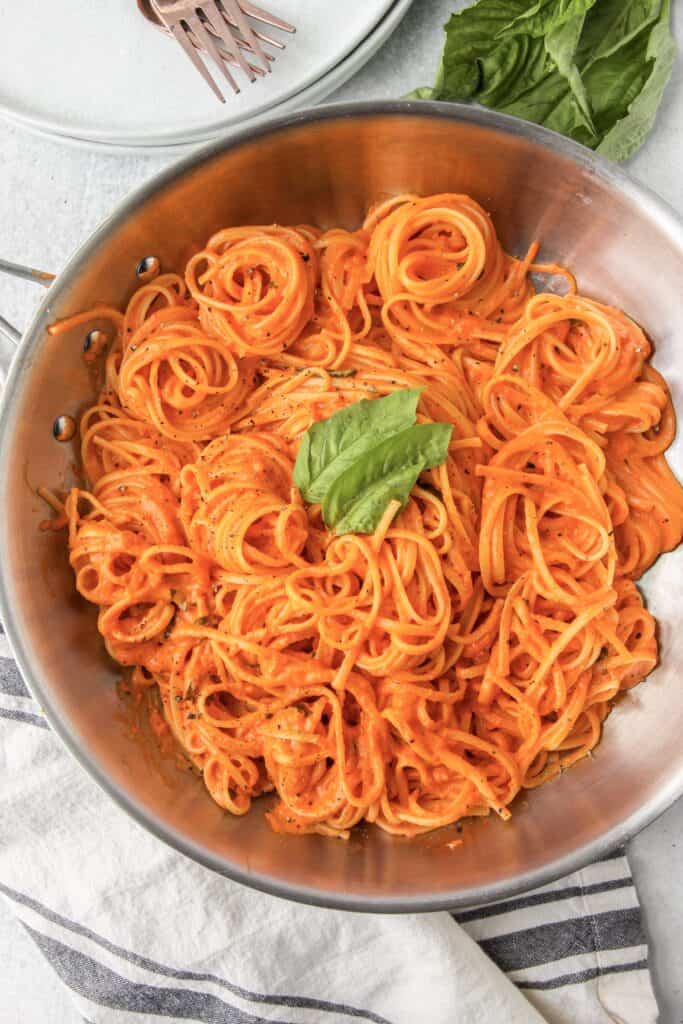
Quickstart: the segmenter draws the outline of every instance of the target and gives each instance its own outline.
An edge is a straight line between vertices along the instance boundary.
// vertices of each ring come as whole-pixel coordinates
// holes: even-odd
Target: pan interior
[[[59,489],[68,480],[74,453],[52,439],[52,422],[62,413],[76,416],[92,397],[92,382],[81,356],[85,334],[97,322],[53,339],[44,330],[51,320],[101,302],[122,305],[136,286],[135,268],[142,256],[157,256],[165,270],[181,267],[194,247],[223,225],[270,222],[357,226],[369,204],[402,191],[469,193],[491,213],[504,247],[521,254],[533,239],[541,239],[543,259],[563,261],[576,273],[583,293],[624,308],[654,338],[655,364],[670,382],[675,406],[683,410],[682,365],[677,352],[679,326],[683,321],[681,228],[661,204],[575,146],[502,117],[397,103],[316,112],[201,153],[136,196],[78,253],[58,281],[29,332],[11,378],[4,406],[0,455],[3,569],[2,612],[24,674],[55,726],[86,765],[143,823],[202,862],[251,884],[295,898],[361,909],[429,909],[480,901],[549,880],[622,840],[665,808],[683,788],[682,702],[679,679],[683,658],[683,631],[676,625],[683,612],[683,552],[664,556],[643,579],[643,590],[660,626],[661,664],[649,679],[621,700],[596,753],[556,780],[516,802],[511,823],[485,819],[465,826],[466,842],[456,850],[447,849],[448,831],[413,840],[393,839],[372,828],[357,831],[347,843],[315,837],[282,837],[269,830],[258,801],[245,818],[231,818],[211,802],[198,778],[162,759],[153,747],[133,737],[115,685],[121,673],[108,659],[96,630],[95,611],[76,596],[62,535],[38,531],[46,510],[34,492],[41,485]],[[669,452],[674,471],[683,476],[680,441]]]

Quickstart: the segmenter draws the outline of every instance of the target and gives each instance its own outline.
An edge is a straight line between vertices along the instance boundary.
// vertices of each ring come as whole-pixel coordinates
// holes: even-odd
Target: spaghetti
[[[190,261],[183,277],[170,273],[140,287],[123,313],[102,307],[52,326],[56,334],[94,317],[110,319],[113,333],[99,399],[81,420],[82,464],[89,488],[72,488],[64,504],[77,591],[99,607],[99,628],[111,657],[131,669],[134,688],[160,707],[167,727],[200,771],[212,799],[232,814],[245,814],[258,794],[276,791],[269,820],[275,830],[343,836],[363,819],[395,834],[410,836],[492,811],[506,819],[515,794],[552,778],[594,748],[616,695],[646,676],[658,660],[654,624],[633,581],[683,535],[683,492],[664,460],[676,426],[667,385],[649,364],[650,342],[626,314],[577,294],[574,279],[564,268],[536,263],[537,244],[520,261],[504,253],[488,214],[469,196],[398,196],[373,208],[358,232],[297,227],[235,227],[218,232]],[[404,510],[392,502],[373,535],[335,535],[324,527],[320,506],[305,504],[291,477],[304,431],[352,402],[423,386],[417,420],[454,424],[448,459],[420,477]],[[567,294],[534,294],[529,272],[564,274]]]

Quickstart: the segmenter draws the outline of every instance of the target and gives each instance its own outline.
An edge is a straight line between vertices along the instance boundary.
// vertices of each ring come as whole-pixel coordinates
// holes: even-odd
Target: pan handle
[[[18,344],[21,339],[21,333],[8,321],[0,315],[0,378],[3,385]],[[0,259],[0,272],[49,287],[54,278],[53,274]]]

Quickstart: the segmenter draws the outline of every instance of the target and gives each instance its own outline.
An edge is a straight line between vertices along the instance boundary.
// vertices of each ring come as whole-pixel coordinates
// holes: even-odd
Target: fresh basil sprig
[[[671,0],[479,0],[451,16],[445,27],[445,43],[434,86],[415,90],[409,98],[459,101],[472,100],[487,107],[533,121],[564,134],[618,162],[631,156],[642,144],[653,125],[675,59],[675,44],[671,31]]]
[[[322,502],[333,481],[363,455],[387,437],[415,424],[417,407],[422,388],[396,391],[381,399],[371,400],[364,399],[344,408],[327,419],[313,424],[303,437],[294,469],[294,482],[308,502]]]
[[[421,472],[445,461],[453,426],[445,423],[431,423],[412,426],[387,438],[346,469],[334,482],[326,494],[322,508],[326,524],[334,527],[337,534],[352,532],[371,533],[376,528],[390,500],[399,500],[404,507]]]
[[[294,482],[308,502],[321,502],[324,522],[338,534],[353,532],[372,533],[379,523],[390,501],[398,499],[404,507],[421,472],[438,465],[446,459],[453,425],[441,423],[416,424],[416,411],[422,388],[396,391],[385,397],[371,401],[364,399],[313,425],[302,438],[294,469]]]

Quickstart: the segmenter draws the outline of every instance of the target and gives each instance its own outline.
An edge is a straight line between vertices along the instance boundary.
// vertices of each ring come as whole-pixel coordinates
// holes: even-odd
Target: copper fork
[[[252,19],[286,32],[295,33],[297,28],[276,16],[253,4],[242,1],[240,5],[245,14]],[[168,30],[161,21],[152,5],[152,0],[137,0],[139,10],[156,28],[160,29],[168,34]],[[281,40],[254,27],[254,36],[264,44],[279,50],[285,49],[285,45]],[[240,48],[251,53],[254,49],[241,35],[235,34]],[[216,36],[217,45],[227,63],[236,63],[223,48],[220,38]],[[202,49],[201,45],[189,30],[188,35],[196,49]],[[232,24],[222,4],[221,0],[217,0],[217,6],[226,19]],[[252,70],[257,74],[264,74],[263,69],[252,64]],[[200,12],[199,17],[205,21],[205,26],[210,33],[215,34]],[[266,59],[271,62],[276,58],[265,50]]]
[[[241,0],[152,0],[138,0],[138,6],[144,15],[170,32],[220,101],[225,102],[224,97],[197,51],[201,49],[210,55],[234,91],[238,93],[241,89],[226,65],[232,65],[242,70],[252,83],[258,75],[269,71],[274,57],[264,50],[264,43],[282,49],[283,45],[280,41],[252,27],[250,19],[289,32],[296,31],[293,26],[255,5]],[[246,57],[245,52],[255,60],[253,64]]]
[[[137,0],[137,5],[140,12],[154,27],[167,35],[171,34],[156,12],[152,4],[152,0]],[[239,68],[239,64],[225,48],[219,37],[215,35],[215,42],[223,61],[229,65]],[[286,46],[278,39],[254,29],[254,34],[258,36],[261,41],[269,46],[282,50]],[[203,51],[202,45],[195,35],[188,28],[187,37],[196,50]],[[241,36],[236,36],[239,47],[244,50],[248,60],[252,50]],[[257,77],[265,74],[263,68],[250,62],[250,69]],[[198,15],[204,22],[208,32],[213,35],[211,28],[205,21],[202,15]],[[266,50],[266,57],[269,62],[274,61],[274,57]]]

